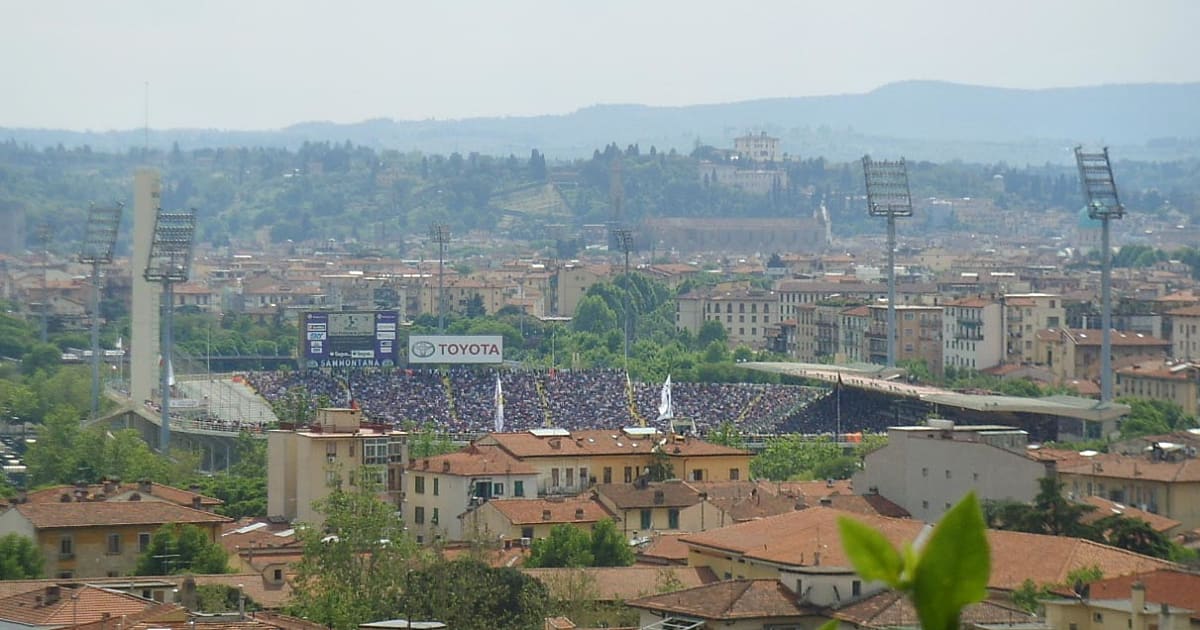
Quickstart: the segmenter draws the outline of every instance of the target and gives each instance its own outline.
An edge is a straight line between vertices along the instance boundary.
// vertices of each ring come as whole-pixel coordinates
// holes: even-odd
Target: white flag
[[[122,350],[123,348],[123,341],[122,337],[119,336],[116,342],[116,349],[118,350]]]
[[[658,420],[673,419],[673,405],[671,389],[671,378],[668,374],[661,391],[661,400],[658,409],[659,413]]]
[[[495,410],[494,427],[496,432],[502,432],[504,427],[504,401],[500,377],[497,373],[494,397]]]
[[[174,387],[176,383],[173,368],[173,361],[168,360],[167,364],[168,382],[168,386]]]

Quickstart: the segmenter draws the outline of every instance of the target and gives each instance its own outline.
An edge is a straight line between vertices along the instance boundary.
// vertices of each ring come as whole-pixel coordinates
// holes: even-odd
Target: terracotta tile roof
[[[833,618],[848,622],[859,628],[877,629],[907,627],[919,627],[919,618],[910,600],[902,593],[894,591],[884,591],[843,607],[832,613]],[[963,609],[960,620],[965,624],[1010,624],[1034,621],[1035,617],[1016,607],[993,601],[986,600],[968,606]]]
[[[819,499],[820,504],[837,509],[858,514],[876,515],[897,518],[911,518],[911,514],[906,509],[883,496],[878,494],[857,495],[853,494],[835,494]]]
[[[1111,330],[1111,342],[1113,346],[1121,346],[1125,347],[1142,346],[1146,347],[1159,346],[1170,347],[1170,342],[1160,338],[1139,333]],[[1102,341],[1102,331],[1093,329],[1069,329],[1065,331],[1068,337],[1072,339],[1077,346],[1100,346]]]
[[[294,528],[285,523],[268,523],[266,519],[244,518],[237,521],[224,524],[219,542],[226,550],[232,553],[250,548],[259,549],[268,549],[294,546],[298,544]]]
[[[664,434],[641,436],[631,436],[620,430],[597,429],[572,431],[566,436],[537,436],[530,432],[504,433],[492,433],[476,442],[479,446],[495,444],[516,458],[591,456],[604,455],[651,454],[660,441],[670,438]],[[748,456],[748,451],[709,443],[689,436],[679,436],[663,445],[663,451],[670,456],[703,456],[717,455]]]
[[[110,486],[101,483],[84,486],[57,485],[31,491],[26,494],[26,503],[43,503],[62,502],[63,495],[68,495],[75,501],[79,490],[87,501],[128,501],[136,493],[142,501],[160,499],[188,507],[192,507],[194,498],[199,497],[202,508],[211,508],[225,504],[222,500],[164,484],[152,483],[147,486],[134,483],[127,483]]]
[[[1150,525],[1152,529],[1160,533],[1166,533],[1180,526],[1182,522],[1167,517],[1111,501],[1098,496],[1090,496],[1083,499],[1083,502],[1098,508],[1081,517],[1080,521],[1086,524],[1090,524],[1107,516],[1118,515],[1141,520]]]
[[[1171,310],[1166,313],[1167,315],[1175,317],[1200,317],[1200,305],[1194,305]],[[1196,300],[1193,296],[1190,300]],[[1165,300],[1167,298],[1164,298],[1159,301]]]
[[[971,297],[967,297],[942,303],[944,307],[982,308],[997,303],[991,300],[975,296]]]
[[[131,627],[136,624],[147,621],[154,621],[166,624],[173,622],[186,621],[189,617],[187,610],[177,603],[158,603],[150,602],[150,606],[143,611],[115,619],[101,619],[88,623],[81,623],[70,630],[112,630],[127,627]]]
[[[740,522],[777,515],[804,508],[803,502],[789,497],[768,494],[764,492],[750,497],[708,499],[710,503],[724,512],[735,522]]]
[[[635,566],[625,567],[583,568],[525,568],[521,571],[542,581],[550,591],[551,597],[566,597],[579,596],[577,586],[582,579],[588,583],[589,591],[594,592],[596,600],[605,601],[628,600],[659,592],[662,587],[669,582],[681,584],[683,588],[690,588],[719,581],[713,570],[703,567]]]
[[[168,576],[138,576],[134,577],[15,580],[0,581],[0,598],[36,590],[42,590],[49,586],[62,586],[65,590],[83,584],[107,590],[138,590],[148,584],[152,584],[158,587],[163,584],[181,585],[186,576],[182,575]],[[286,583],[281,585],[268,584],[260,573],[234,573],[230,574],[198,575],[192,576],[198,586],[210,584],[220,584],[236,588],[241,585],[247,597],[267,608],[278,609],[291,598],[291,589]]]
[[[625,602],[627,606],[696,617],[711,620],[728,620],[809,616],[816,614],[815,610],[798,604],[796,595],[776,579],[730,580],[671,593],[650,596]]]
[[[1200,620],[1200,574],[1174,569],[1160,569],[1155,571],[1102,579],[1089,585],[1091,597],[1095,599],[1129,599],[1133,581],[1140,581],[1146,587],[1146,602],[1157,604],[1167,603],[1168,605],[1193,610],[1192,620]]]
[[[820,498],[835,494],[853,494],[852,484],[850,480],[810,481],[776,482],[762,481],[758,482],[761,488],[769,492],[803,500],[807,505],[814,505],[818,503]]]
[[[633,484],[600,484],[596,486],[597,494],[609,500],[619,509],[632,509],[662,507],[687,507],[700,503],[700,497],[697,491],[683,482],[675,480],[665,482],[648,484],[644,487],[638,487]]]
[[[648,543],[636,553],[639,560],[651,563],[686,564],[688,553],[688,547],[679,540],[685,534],[657,534],[652,537]]]
[[[509,474],[514,475],[537,474],[536,468],[515,458],[501,448],[485,445],[473,444],[457,452],[431,457],[411,460],[409,466],[413,475],[423,472],[461,476],[472,476],[484,474]]]
[[[158,525],[168,523],[223,523],[232,520],[227,517],[162,501],[124,501],[120,502],[60,503],[21,503],[14,508],[37,529],[126,525]]]
[[[70,625],[74,623],[88,623],[102,619],[106,613],[112,618],[144,611],[152,602],[127,594],[90,586],[68,589],[55,585],[37,589],[0,599],[0,619],[21,624],[39,626]]]
[[[1143,456],[1128,456],[1116,454],[1099,454],[1095,456],[1068,464],[1060,463],[1057,470],[1061,474],[1073,474],[1096,477],[1132,480],[1150,480],[1154,481],[1184,483],[1200,482],[1200,459],[1186,458],[1176,462],[1162,461],[1151,461]]]
[[[589,523],[613,516],[602,504],[588,496],[582,496],[560,500],[555,500],[531,498],[527,499],[492,499],[486,503],[498,511],[514,525],[541,523]]]
[[[919,521],[849,513],[826,507],[812,508],[685,536],[681,541],[693,547],[714,549],[741,555],[747,559],[784,565],[849,568],[850,564],[841,546],[837,525],[838,516],[848,516],[877,529],[898,548],[915,540],[925,525]],[[993,568],[990,584],[993,588],[1014,589],[1029,577],[1037,583],[1055,584],[1063,582],[1070,571],[1096,565],[1108,576],[1175,566],[1170,563],[1081,539],[989,530],[988,537],[992,552]]]

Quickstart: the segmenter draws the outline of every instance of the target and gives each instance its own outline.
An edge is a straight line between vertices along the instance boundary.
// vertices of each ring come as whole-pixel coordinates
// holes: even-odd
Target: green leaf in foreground
[[[990,557],[981,508],[974,493],[970,493],[943,516],[922,552],[914,576],[912,596],[924,630],[955,630],[958,626],[958,618],[962,608],[985,598],[990,571]]]
[[[856,520],[840,516],[838,523],[842,544],[845,551],[856,571],[866,581],[883,581],[893,588],[901,588],[900,579],[903,567],[903,561],[900,555],[890,542],[878,531]]]

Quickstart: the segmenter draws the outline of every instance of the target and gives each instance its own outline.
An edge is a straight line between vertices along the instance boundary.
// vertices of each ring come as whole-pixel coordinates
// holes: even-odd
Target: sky
[[[354,122],[374,118],[410,120],[560,114],[603,102],[667,106],[862,92],[896,81],[921,79],[1029,89],[1120,83],[1200,81],[1200,2],[1193,0],[745,0],[426,0],[422,2],[347,0],[0,0],[0,77],[6,87],[0,99],[0,126],[93,130],[152,128],[275,129],[306,121]]]

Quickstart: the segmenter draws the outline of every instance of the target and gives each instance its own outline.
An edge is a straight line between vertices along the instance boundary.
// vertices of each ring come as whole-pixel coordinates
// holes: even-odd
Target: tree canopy
[[[204,530],[192,524],[168,524],[163,526],[152,535],[149,546],[139,557],[135,571],[136,575],[164,575],[180,573],[213,574],[229,572],[228,555],[220,544],[212,540]]]

